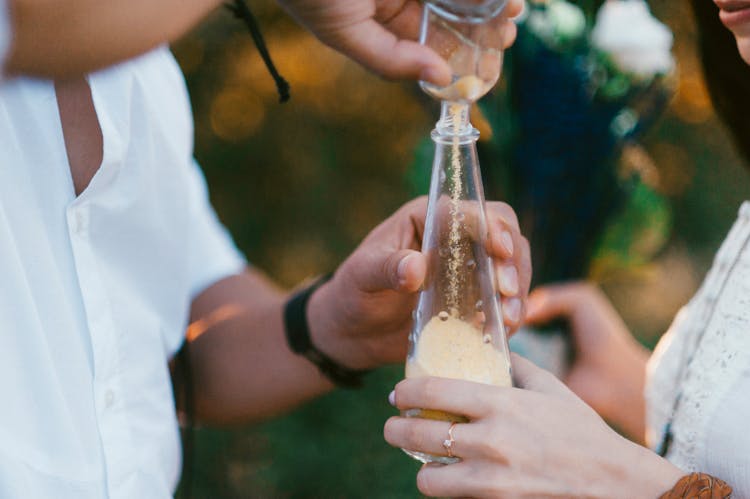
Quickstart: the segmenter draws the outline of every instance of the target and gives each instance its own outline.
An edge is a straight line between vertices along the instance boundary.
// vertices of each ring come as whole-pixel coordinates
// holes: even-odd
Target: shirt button
[[[115,395],[113,391],[114,390],[107,390],[105,394],[105,404],[106,408],[111,408],[113,405],[115,401]]]

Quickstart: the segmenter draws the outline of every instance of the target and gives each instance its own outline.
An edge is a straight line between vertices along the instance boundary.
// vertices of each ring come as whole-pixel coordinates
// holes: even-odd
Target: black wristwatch
[[[327,275],[322,277],[309,286],[294,294],[286,303],[284,309],[284,321],[286,337],[290,349],[295,353],[303,356],[316,365],[322,374],[337,386],[347,388],[361,388],[364,375],[370,372],[369,370],[354,370],[341,365],[315,347],[311,341],[307,318],[307,304],[312,294],[333,276]]]

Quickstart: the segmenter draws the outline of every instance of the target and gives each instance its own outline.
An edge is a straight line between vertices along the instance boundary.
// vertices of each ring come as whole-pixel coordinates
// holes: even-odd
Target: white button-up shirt
[[[244,268],[245,263],[210,207],[202,174],[192,158],[192,119],[183,78],[171,54],[164,48],[88,77],[104,140],[103,163],[86,190],[76,199],[52,82],[17,78],[0,84],[0,402],[0,498],[166,498],[172,495],[179,477],[181,451],[167,362],[182,344],[192,299],[209,285]]]

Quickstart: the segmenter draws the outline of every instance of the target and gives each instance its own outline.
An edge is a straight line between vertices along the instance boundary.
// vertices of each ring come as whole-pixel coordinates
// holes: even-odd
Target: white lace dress
[[[740,209],[739,217],[715,258],[714,264],[696,295],[680,312],[667,333],[660,342],[649,364],[646,390],[648,442],[652,448],[659,447],[666,425],[671,419],[672,441],[666,458],[687,472],[701,471],[723,479],[734,488],[734,498],[750,499],[750,202],[745,202]]]

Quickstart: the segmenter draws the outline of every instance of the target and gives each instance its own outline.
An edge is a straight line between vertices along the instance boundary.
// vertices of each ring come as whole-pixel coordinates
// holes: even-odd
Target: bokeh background
[[[437,106],[422,97],[413,83],[391,83],[377,78],[322,45],[296,25],[270,0],[252,2],[278,69],[292,85],[292,101],[280,106],[274,85],[244,27],[226,12],[218,12],[172,48],[188,80],[196,122],[196,155],[207,176],[215,208],[251,262],[288,288],[306,278],[333,270],[368,232],[414,194],[409,177],[417,146],[429,133],[437,116]],[[653,12],[675,32],[675,54],[679,65],[677,93],[665,116],[644,141],[659,173],[658,189],[672,205],[673,225],[667,246],[648,264],[607,273],[600,282],[635,334],[647,345],[652,346],[701,281],[742,200],[750,198],[750,177],[711,108],[695,51],[696,34],[687,2],[650,0]],[[396,366],[372,374],[361,392],[335,392],[279,420],[241,429],[198,429],[192,477],[194,497],[226,498],[257,497],[359,497],[380,498],[419,497],[413,481],[418,465],[382,441],[382,424],[393,412],[385,398],[403,372]]]

